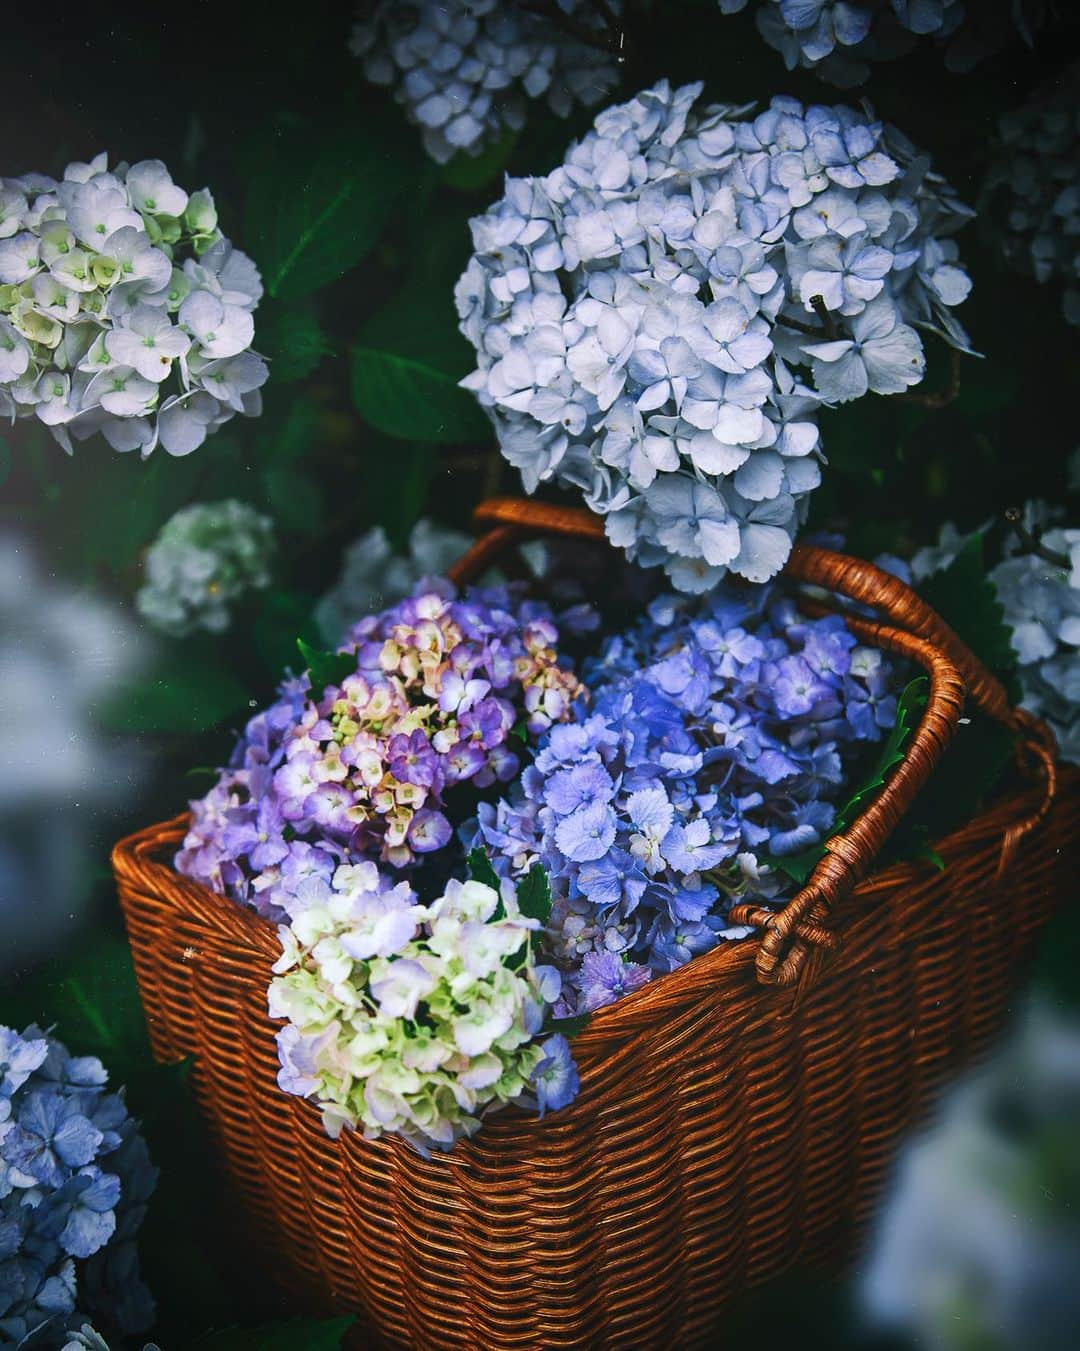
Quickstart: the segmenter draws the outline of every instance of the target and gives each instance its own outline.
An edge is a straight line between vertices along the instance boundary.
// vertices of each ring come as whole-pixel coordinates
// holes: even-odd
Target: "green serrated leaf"
[[[346,1332],[353,1326],[355,1319],[350,1316],[329,1320],[294,1319],[255,1329],[232,1329],[211,1333],[196,1340],[192,1345],[200,1351],[337,1351]]]
[[[927,601],[994,674],[1009,679],[1015,670],[1015,655],[1011,647],[1009,631],[1004,621],[1004,611],[986,572],[983,549],[983,537],[977,533],[971,538],[949,566],[934,574],[921,584],[920,592]]]
[[[338,686],[349,675],[356,671],[356,653],[338,653],[316,649],[301,638],[297,638],[296,642],[305,663],[305,669],[309,672],[313,699],[318,701],[328,686]]]
[[[527,918],[539,920],[543,926],[547,923],[551,913],[552,897],[550,883],[545,870],[539,863],[534,863],[526,876],[519,884],[516,891],[516,896],[520,913]]]
[[[270,362],[271,376],[275,382],[284,383],[302,379],[315,370],[324,356],[334,354],[313,308],[309,304],[297,303],[289,305],[270,304],[267,316],[260,312],[259,349]]]
[[[497,891],[500,891],[500,881],[487,854],[481,847],[477,846],[470,851],[467,861],[469,873],[472,880],[479,882]]]
[[[472,395],[460,388],[453,377],[422,362],[386,351],[357,346],[351,352],[351,383],[354,404],[365,421],[383,434],[402,439],[443,444],[489,441],[491,432],[490,425]]]

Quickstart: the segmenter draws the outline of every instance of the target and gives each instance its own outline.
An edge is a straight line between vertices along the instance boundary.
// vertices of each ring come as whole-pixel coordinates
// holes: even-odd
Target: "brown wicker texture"
[[[746,914],[766,924],[765,937],[722,946],[595,1015],[574,1043],[583,1089],[573,1106],[543,1120],[509,1109],[448,1155],[424,1162],[397,1140],[327,1139],[314,1105],[282,1093],[266,991],[278,944],[271,924],[174,873],[169,864],[187,826],[183,816],[120,842],[113,858],[154,1051],[163,1061],[192,1056],[195,1089],[257,1234],[274,1255],[275,1274],[322,1307],[366,1314],[367,1345],[479,1351],[705,1346],[715,1341],[725,1300],[797,1263],[829,1263],[847,1254],[878,1193],[896,1144],[950,1074],[980,1052],[999,1025],[1035,934],[1069,884],[1067,854],[1077,810],[1074,775],[1058,786],[1049,736],[1038,723],[1009,709],[999,686],[913,592],[871,566],[820,550],[797,548],[787,571],[795,578],[876,605],[885,623],[848,619],[860,634],[925,666],[932,694],[906,760],[865,815],[836,842],[808,885],[779,915]],[[946,869],[911,862],[870,874],[873,855],[934,765],[955,725],[964,685],[973,701],[1018,731],[1021,767],[1033,780],[936,845]],[[597,534],[591,517],[500,500],[477,513],[496,524],[456,569],[463,580],[525,533]]]

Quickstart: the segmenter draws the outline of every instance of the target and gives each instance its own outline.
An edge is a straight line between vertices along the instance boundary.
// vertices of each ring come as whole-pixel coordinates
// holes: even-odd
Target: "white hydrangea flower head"
[[[1009,266],[1034,277],[1035,281],[1061,288],[1064,315],[1070,324],[1080,325],[1080,88],[1080,67],[1075,67],[1062,87],[1001,118],[999,150],[986,176],[980,199],[980,211]]]
[[[554,0],[565,19],[565,27],[551,17],[537,15],[524,0],[380,0],[371,16],[355,26],[351,49],[362,58],[366,77],[376,84],[391,85],[411,120],[421,128],[424,145],[431,158],[443,164],[459,150],[474,155],[508,131],[524,125],[527,101],[545,97],[551,110],[565,118],[576,102],[591,106],[601,101],[616,84],[615,35],[609,32],[599,7],[584,0]],[[621,0],[610,0],[612,16],[621,13]]]
[[[950,236],[971,214],[899,133],[849,108],[808,107],[783,97],[754,117],[744,108],[696,107],[700,83],[673,90],[664,82],[603,114],[546,178],[507,178],[504,198],[471,223],[475,253],[455,290],[461,330],[476,348],[479,368],[463,381],[491,416],[504,456],[520,470],[527,492],[548,480],[577,490],[604,519],[609,538],[646,566],[663,564],[676,588],[705,591],[729,570],[752,581],[765,581],[783,566],[824,462],[817,412],[869,392],[895,393],[921,381],[925,366],[920,327],[966,350],[967,338],[951,311],[971,289]]]
[[[228,628],[231,618],[230,606],[248,590],[265,588],[271,580],[270,565],[275,548],[273,521],[247,504],[232,499],[220,502],[197,504],[179,510],[168,520],[147,552],[144,565],[146,581],[136,595],[137,610],[156,628],[175,637],[201,630],[219,634]]]
[[[540,922],[522,915],[509,882],[499,892],[477,881],[451,881],[431,906],[420,905],[408,882],[392,883],[373,862],[337,868],[330,884],[311,885],[279,930],[283,951],[269,989],[269,1015],[288,1020],[277,1036],[282,1090],[318,1101],[328,1133],[335,1137],[343,1128],[360,1129],[369,1140],[396,1133],[423,1154],[445,1149],[480,1128],[482,1115],[508,1103],[531,1099],[535,1072],[545,1058],[544,1044],[537,1041],[548,1006],[558,998],[560,981],[554,968],[533,964],[532,937]]]
[[[0,180],[0,416],[37,417],[65,450],[99,431],[116,451],[139,450],[144,459],[160,444],[168,454],[187,455],[236,413],[257,414],[261,409],[260,389],[268,374],[266,363],[252,350],[253,314],[263,292],[256,265],[221,235],[212,198],[206,189],[190,195],[173,183],[164,163],[154,160],[110,168],[103,153],[88,164],[69,164],[60,183],[38,173]]]

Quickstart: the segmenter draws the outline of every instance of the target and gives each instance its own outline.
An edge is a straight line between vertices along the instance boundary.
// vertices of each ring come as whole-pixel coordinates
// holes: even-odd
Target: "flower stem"
[[[1071,566],[1069,558],[1064,554],[1050,548],[1041,542],[1041,532],[1033,534],[1023,524],[1021,509],[1014,506],[1005,510],[1004,519],[1016,535],[1024,551],[1036,555],[1053,566],[1068,570]]]

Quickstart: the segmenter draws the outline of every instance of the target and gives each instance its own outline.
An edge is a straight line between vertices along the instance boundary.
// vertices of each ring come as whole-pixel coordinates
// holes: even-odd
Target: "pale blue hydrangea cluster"
[[[1035,553],[1023,552],[1015,541],[1006,542],[1005,555],[988,573],[1003,608],[1023,690],[1022,705],[1051,725],[1064,758],[1080,764],[1080,528],[1044,527],[1050,519],[1062,513],[1048,511],[1044,504],[1032,502],[1024,508],[1024,523],[1029,531],[1038,530],[1041,545],[1068,563],[1062,567]],[[912,573],[918,581],[951,564],[972,535],[961,534],[952,523],[945,523],[937,544],[919,551],[912,559]]]
[[[1080,1344],[1080,1230],[1076,1210],[1080,1192],[1074,1144],[1080,1109],[1080,1026],[1060,1013],[1037,1005],[1025,1010],[1010,1040],[990,1064],[962,1083],[946,1100],[935,1124],[908,1148],[893,1179],[855,1289],[862,1311],[884,1343],[918,1347],[925,1351],[970,1351],[974,1348],[1022,1351],[1069,1351]]]
[[[559,972],[534,962],[533,944],[540,920],[521,913],[511,885],[500,892],[477,881],[450,881],[439,899],[422,906],[407,882],[392,883],[372,862],[338,867],[329,878],[312,879],[292,905],[289,924],[279,929],[283,948],[268,995],[271,1016],[289,1020],[278,1036],[281,1089],[319,1102],[326,1131],[335,1138],[343,1128],[360,1128],[369,1140],[395,1133],[426,1155],[478,1130],[484,1114],[512,1102],[553,1110],[566,1105],[577,1093],[577,1076],[566,1039],[557,1034],[540,1041],[547,1009],[560,996]]]
[[[453,837],[447,798],[470,812],[478,791],[515,778],[523,753],[553,722],[566,719],[581,685],[558,652],[560,631],[548,606],[524,599],[519,587],[472,588],[460,596],[444,581],[354,625],[344,643],[352,669],[313,692],[308,676],[285,682],[278,703],[251,719],[232,760],[208,794],[192,804],[191,827],[175,863],[179,871],[272,917],[281,918],[306,886],[330,879],[337,865],[372,857],[394,869],[413,867],[444,849]],[[572,612],[560,621],[574,625]]]
[[[475,254],[455,290],[461,329],[478,351],[478,369],[463,381],[491,415],[504,456],[519,469],[528,492],[549,480],[577,490],[604,519],[609,539],[645,566],[662,564],[679,590],[705,592],[729,570],[752,581],[765,581],[781,568],[820,475],[819,409],[873,393],[896,394],[921,381],[926,363],[918,325],[965,349],[968,341],[951,311],[971,289],[950,236],[971,214],[899,134],[848,108],[808,107],[781,97],[756,117],[728,107],[695,108],[701,85],[672,90],[664,81],[628,103],[606,110],[561,166],[543,178],[507,179],[504,197],[471,225]]]
[[[1040,0],[974,0],[974,4],[961,0],[754,0],[756,25],[766,42],[780,53],[788,70],[804,67],[837,86],[850,87],[864,82],[870,73],[870,63],[891,60],[912,50],[920,38],[928,37],[946,44],[946,65],[955,70],[966,70],[998,47],[1013,28],[1030,44],[1046,13]],[[717,0],[722,14],[729,15],[744,11],[751,0]],[[995,7],[1000,13],[986,13]]]
[[[527,101],[545,97],[550,110],[565,118],[577,102],[590,106],[600,101],[616,84],[615,36],[599,6],[587,0],[553,0],[554,15],[540,15],[524,0],[380,0],[372,14],[355,26],[351,49],[362,58],[368,80],[395,88],[395,97],[421,131],[425,149],[434,160],[443,164],[459,151],[474,155],[507,132],[524,126]],[[621,10],[621,0],[603,6],[614,19]]]
[[[157,1174],[120,1094],[107,1092],[107,1072],[95,1057],[72,1057],[61,1043],[33,1026],[20,1033],[0,1026],[0,1346],[16,1346],[36,1330],[45,1339],[55,1331],[58,1346],[65,1332],[79,1329],[95,1314],[123,1333],[145,1329],[153,1320],[153,1303],[139,1276],[135,1242]]]
[[[275,546],[273,521],[248,504],[233,500],[211,503],[199,503],[179,510],[167,521],[145,555],[144,566],[145,582],[136,595],[137,610],[157,629],[174,636],[184,636],[200,630],[217,634],[226,631],[231,621],[231,605],[250,590],[266,588],[271,578],[270,565]]]
[[[626,635],[609,638],[598,660],[582,672],[593,697],[572,722],[552,728],[511,796],[479,808],[475,842],[490,850],[497,871],[515,877],[539,862],[550,877],[555,897],[545,953],[564,975],[557,1016],[571,1016],[600,1007],[747,929],[728,923],[731,902],[767,903],[792,884],[769,862],[819,845],[835,823],[838,797],[857,752],[896,721],[895,677],[889,661],[877,650],[859,646],[838,616],[808,620],[776,589],[722,586],[693,608],[668,596],[653,602],[648,617]]]
[[[109,169],[103,153],[91,162],[69,164],[60,183],[37,173],[0,180],[0,417],[37,417],[70,454],[73,442],[100,432],[114,449],[149,455],[159,444],[171,455],[187,455],[236,413],[257,414],[268,367],[251,349],[254,312],[264,289],[255,265],[219,232],[214,202],[207,189],[189,194],[174,184],[164,164],[155,159]]]
[[[1070,324],[1080,325],[1080,68],[1075,68],[1062,87],[1001,118],[999,149],[987,175],[980,199],[980,213],[1011,266],[1061,290],[1064,315]]]

